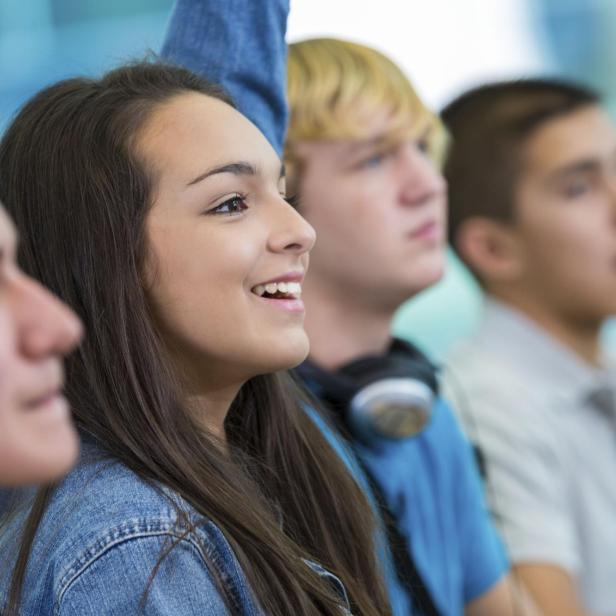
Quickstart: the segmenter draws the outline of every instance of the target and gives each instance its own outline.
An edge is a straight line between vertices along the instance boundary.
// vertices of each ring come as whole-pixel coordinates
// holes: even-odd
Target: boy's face
[[[565,318],[590,322],[600,320],[616,312],[616,134],[612,123],[606,113],[598,106],[588,106],[547,122],[532,135],[522,153],[524,164],[516,195],[514,233],[520,249],[522,283],[546,308]]]
[[[295,151],[302,164],[302,173],[299,179],[300,212],[316,230],[318,239],[311,255],[310,279],[317,279],[339,295],[351,297],[359,305],[382,311],[393,311],[406,299],[439,280],[444,270],[445,206],[445,181],[425,153],[426,136],[388,146],[388,121],[375,117],[370,132],[373,138],[365,141],[337,140],[298,143]]]

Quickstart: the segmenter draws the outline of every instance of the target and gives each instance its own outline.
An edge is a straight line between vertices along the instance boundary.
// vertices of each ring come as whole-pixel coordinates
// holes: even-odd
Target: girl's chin
[[[266,357],[262,357],[263,363],[263,370],[260,374],[284,370],[288,370],[294,368],[303,362],[308,356],[310,347],[307,335],[302,330],[302,334],[298,336],[296,340],[287,339],[287,344],[275,350],[271,346]]]

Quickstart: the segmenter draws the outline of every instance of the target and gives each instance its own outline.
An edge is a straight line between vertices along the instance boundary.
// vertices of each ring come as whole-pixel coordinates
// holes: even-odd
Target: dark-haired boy
[[[479,446],[487,462],[488,498],[517,573],[546,615],[616,614],[616,482],[612,479],[616,465],[616,373],[609,366],[600,343],[600,328],[609,315],[616,313],[616,131],[596,94],[575,85],[545,80],[530,80],[482,86],[459,97],[441,114],[453,140],[445,171],[450,195],[450,239],[460,257],[473,272],[486,294],[485,309],[478,333],[455,350],[447,363],[446,384],[471,438]]]

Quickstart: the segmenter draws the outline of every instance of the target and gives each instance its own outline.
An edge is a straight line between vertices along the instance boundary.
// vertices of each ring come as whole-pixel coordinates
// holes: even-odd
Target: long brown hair
[[[183,69],[154,62],[141,62],[116,69],[99,79],[69,79],[45,89],[28,102],[14,120],[0,144],[0,194],[23,237],[19,254],[23,267],[73,307],[84,322],[87,335],[84,343],[68,361],[66,392],[78,426],[145,481],[169,487],[222,530],[233,549],[260,606],[269,614],[280,616],[325,614],[340,615],[338,599],[329,585],[304,564],[304,557],[318,562],[341,578],[357,615],[389,614],[376,559],[373,518],[364,496],[342,462],[301,406],[301,396],[285,373],[254,377],[243,386],[227,415],[226,430],[233,455],[225,455],[184,406],[173,368],[155,324],[141,279],[147,246],[143,222],[152,200],[155,181],[133,148],[140,129],[160,104],[183,92],[197,92],[231,102],[220,89]],[[41,492],[27,522],[11,585],[9,613],[16,612],[33,536],[43,515],[48,489]]]

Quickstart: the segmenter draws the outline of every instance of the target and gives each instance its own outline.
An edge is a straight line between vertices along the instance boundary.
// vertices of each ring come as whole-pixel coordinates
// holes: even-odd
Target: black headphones
[[[351,434],[368,446],[374,444],[378,439],[399,440],[410,438],[421,432],[431,420],[433,403],[438,393],[437,369],[426,356],[410,343],[394,338],[386,354],[362,357],[332,372],[325,370],[308,360],[294,370],[312,393],[332,410],[334,419],[343,433]],[[415,564],[406,540],[399,532],[380,486],[358,457],[379,507],[384,513],[385,529],[395,564],[396,573],[405,588],[409,589],[415,606],[428,616],[439,616],[439,612]]]
[[[392,344],[385,355],[375,355],[359,358],[333,372],[325,370],[308,360],[296,369],[299,375],[314,395],[325,402],[353,435],[369,445],[376,437],[392,440],[402,440],[416,435],[423,430],[430,420],[434,401],[438,393],[437,370],[427,357],[411,344],[399,339],[393,339]]]

